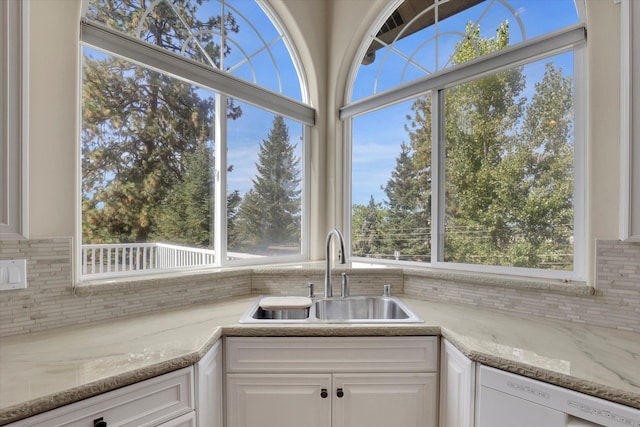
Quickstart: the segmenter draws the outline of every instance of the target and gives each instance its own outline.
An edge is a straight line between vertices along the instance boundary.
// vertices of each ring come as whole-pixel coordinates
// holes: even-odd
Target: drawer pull
[[[103,417],[96,419],[93,422],[93,427],[107,427],[107,423],[108,422],[104,421]]]

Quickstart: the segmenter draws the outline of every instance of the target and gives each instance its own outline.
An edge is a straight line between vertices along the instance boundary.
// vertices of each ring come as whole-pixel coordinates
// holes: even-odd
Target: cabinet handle
[[[321,389],[321,398],[326,398],[328,397],[328,393],[326,388],[322,388],[324,389]]]
[[[104,421],[103,417],[93,420],[93,427],[107,427],[107,423],[108,422]]]
[[[338,398],[342,398],[344,396],[344,392],[342,388],[338,388],[337,391],[337,396]]]

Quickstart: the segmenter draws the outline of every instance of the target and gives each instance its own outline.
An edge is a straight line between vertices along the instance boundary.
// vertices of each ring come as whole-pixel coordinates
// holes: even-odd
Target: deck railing
[[[214,264],[215,254],[213,250],[158,243],[133,243],[129,244],[90,244],[82,246],[82,275],[109,275],[121,273],[149,273],[153,270],[161,270],[205,266]]]

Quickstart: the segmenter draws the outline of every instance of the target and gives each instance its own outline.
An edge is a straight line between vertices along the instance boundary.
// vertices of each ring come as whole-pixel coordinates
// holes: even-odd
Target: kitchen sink
[[[252,319],[261,320],[303,320],[309,318],[310,308],[298,309],[286,309],[270,310],[266,310],[258,306],[256,310],[252,310],[253,314],[251,316]]]
[[[391,296],[358,296],[327,298],[316,298],[310,307],[302,309],[265,310],[260,305],[261,296],[257,298],[255,302],[245,313],[239,321],[241,323],[335,323],[420,323],[424,321],[412,312],[399,298]]]
[[[325,299],[315,302],[315,312],[318,319],[335,320],[348,320],[352,319],[375,320],[405,320],[411,318],[408,310],[401,304],[399,300],[389,297],[368,296],[334,299]]]

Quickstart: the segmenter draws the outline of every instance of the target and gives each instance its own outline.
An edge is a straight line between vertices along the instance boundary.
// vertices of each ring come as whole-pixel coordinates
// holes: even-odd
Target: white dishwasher
[[[476,427],[594,427],[598,426],[615,427],[640,427],[640,410],[569,390],[549,384],[484,366],[480,366],[478,382],[477,419]]]

